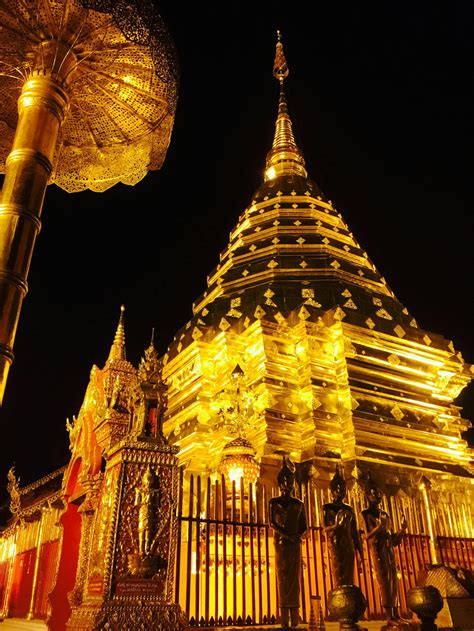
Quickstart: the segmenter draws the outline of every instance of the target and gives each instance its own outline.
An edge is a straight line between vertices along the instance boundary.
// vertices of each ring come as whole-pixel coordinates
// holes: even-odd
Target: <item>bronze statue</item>
[[[274,537],[277,581],[282,628],[298,628],[298,622],[300,591],[299,585],[301,565],[301,555],[300,544],[303,536],[307,530],[306,514],[303,502],[292,495],[294,489],[295,473],[295,466],[288,459],[284,458],[282,467],[278,475],[278,483],[281,495],[270,500],[269,507],[270,526],[275,530]]]
[[[382,603],[386,611],[388,625],[399,626],[408,623],[399,616],[399,602],[397,576],[397,571],[394,552],[394,547],[400,544],[407,528],[406,520],[403,515],[401,522],[401,530],[395,533],[391,532],[392,526],[390,516],[380,506],[384,494],[369,474],[365,493],[370,507],[362,511],[366,530],[366,535],[369,545],[379,588],[382,598]]]
[[[145,556],[153,553],[153,545],[157,527],[158,510],[160,506],[160,502],[161,494],[159,486],[159,480],[153,471],[151,467],[148,467],[143,476],[140,486],[136,488],[135,497],[135,506],[139,505],[138,524],[138,547],[140,556]]]
[[[355,550],[357,550],[362,561],[363,553],[354,512],[351,506],[343,502],[346,495],[346,484],[337,464],[335,473],[330,483],[332,502],[323,505],[323,524],[328,543],[334,582],[334,587],[353,584],[354,576]]]

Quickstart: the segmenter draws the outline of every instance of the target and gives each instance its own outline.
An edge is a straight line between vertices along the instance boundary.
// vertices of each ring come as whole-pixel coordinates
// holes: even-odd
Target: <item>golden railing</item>
[[[226,484],[224,478],[214,479],[191,475],[186,480],[181,472],[178,514],[180,525],[177,546],[176,598],[189,616],[191,627],[219,625],[273,624],[278,616],[278,596],[276,590],[275,563],[272,532],[268,520],[268,500],[279,491],[258,485]],[[327,615],[327,594],[333,586],[325,537],[321,525],[322,505],[330,499],[327,490],[305,484],[297,488],[297,494],[305,503],[308,520],[308,534],[302,545],[301,618],[305,623],[309,619],[311,598],[319,595],[323,612]],[[416,500],[405,496],[386,499],[385,509],[391,513],[395,529],[399,526],[402,512],[407,516],[410,531],[396,550],[397,566],[399,570],[401,607],[402,613],[408,613],[406,595],[409,589],[415,586],[418,576],[433,562],[426,520]],[[384,614],[377,585],[371,567],[370,552],[363,537],[364,559],[354,578],[367,598],[366,619],[384,619]],[[362,495],[356,487],[348,495],[347,501],[353,506],[360,524],[360,514],[365,505]],[[450,556],[449,561],[468,568],[466,555]],[[469,550],[471,566],[474,561],[472,544]]]

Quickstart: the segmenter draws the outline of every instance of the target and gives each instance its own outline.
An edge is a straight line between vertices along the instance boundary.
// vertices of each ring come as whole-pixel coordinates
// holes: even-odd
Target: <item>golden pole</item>
[[[18,103],[19,117],[12,149],[6,161],[5,177],[0,202],[0,406],[3,399],[9,368],[13,360],[13,347],[22,303],[27,291],[27,278],[36,237],[41,227],[40,217],[46,188],[53,166],[53,160],[60,128],[68,108],[68,98],[65,89],[67,81],[75,68],[76,58],[69,46],[60,42],[49,41],[40,44],[43,69],[33,71],[24,84]]]
[[[44,525],[44,508],[41,513],[36,544],[36,555],[33,575],[32,588],[29,610],[26,619],[31,621],[34,617],[34,607],[37,588],[39,568]]]
[[[431,552],[432,561],[433,565],[438,563],[438,555],[436,547],[436,537],[433,525],[432,517],[432,513],[428,491],[431,486],[429,480],[423,477],[419,483],[418,487],[421,492],[426,514],[429,534],[429,544]]]
[[[3,607],[3,611],[0,612],[1,616],[5,618],[9,616],[9,603],[12,583],[13,581],[14,564],[16,556],[16,552],[19,529],[16,527],[14,532],[13,539],[10,543],[9,557],[8,564],[8,571],[6,587],[4,595]]]

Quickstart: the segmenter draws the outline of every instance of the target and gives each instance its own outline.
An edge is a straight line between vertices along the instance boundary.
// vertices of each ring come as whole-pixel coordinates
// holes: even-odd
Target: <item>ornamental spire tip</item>
[[[276,50],[273,68],[273,76],[283,84],[284,79],[289,75],[289,69],[286,60],[281,39],[281,34],[279,30],[277,32],[277,39]]]
[[[120,315],[118,325],[116,331],[107,362],[108,363],[112,360],[126,360],[125,343],[125,337],[124,318],[125,306],[122,304],[120,308]]]
[[[299,175],[303,177],[307,177],[303,155],[296,144],[288,111],[284,89],[284,80],[289,75],[289,70],[282,44],[280,31],[277,32],[276,52],[273,67],[273,75],[279,82],[280,88],[278,112],[275,133],[272,148],[267,155],[265,173],[265,181],[284,175]]]

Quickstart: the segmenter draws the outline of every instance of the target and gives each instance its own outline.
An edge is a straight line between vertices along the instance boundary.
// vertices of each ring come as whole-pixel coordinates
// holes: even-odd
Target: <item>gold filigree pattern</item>
[[[15,0],[5,0],[0,6],[0,20],[5,35],[0,56],[0,90],[3,106],[0,162],[3,163],[10,149],[17,120],[17,101],[23,81],[33,72],[54,73],[55,69],[44,68],[46,56],[43,52],[43,42],[56,46],[55,62],[59,65],[63,55],[72,66],[68,76],[69,110],[61,131],[52,179],[55,183],[70,192],[89,188],[100,192],[119,182],[134,184],[144,177],[149,170],[160,168],[166,154],[173,123],[177,89],[177,65],[173,43],[159,15],[150,3],[129,2],[127,13],[121,9],[122,4],[93,0],[50,0],[32,5],[24,4],[21,17]]]

